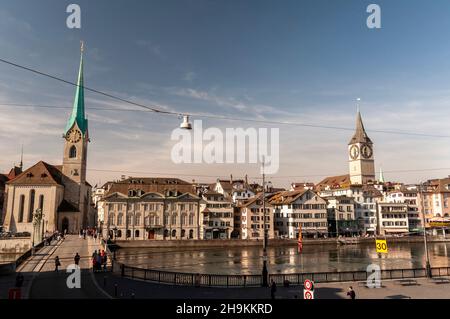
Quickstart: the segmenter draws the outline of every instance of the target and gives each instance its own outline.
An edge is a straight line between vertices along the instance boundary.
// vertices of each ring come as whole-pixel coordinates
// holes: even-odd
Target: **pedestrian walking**
[[[96,243],[97,239],[97,233],[95,233],[94,236],[94,243]]]
[[[277,290],[277,288],[276,284],[272,278],[271,283],[271,299],[275,299],[275,294]]]
[[[22,285],[24,281],[24,276],[19,272],[16,277],[16,287],[20,288]]]
[[[80,255],[77,253],[79,252],[77,252],[74,258],[75,264],[78,265],[79,265]]]
[[[347,295],[348,297],[349,295],[350,299],[354,299],[356,298],[356,294],[355,291],[354,291],[352,286],[350,286],[348,290]]]
[[[84,229],[83,232],[83,239],[86,239],[86,229]]]
[[[84,230],[80,229],[79,236],[79,238],[82,238],[83,236],[83,231]]]
[[[59,261],[59,256],[56,256],[55,261],[55,271],[58,272],[58,267],[61,266],[60,259]]]

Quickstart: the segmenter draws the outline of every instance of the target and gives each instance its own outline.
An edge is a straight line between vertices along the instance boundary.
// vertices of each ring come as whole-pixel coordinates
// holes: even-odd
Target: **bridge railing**
[[[234,275],[204,274],[175,272],[147,269],[129,266],[119,262],[116,260],[112,260],[112,271],[119,274],[124,277],[143,280],[158,283],[188,286],[223,287],[257,287],[262,285],[262,275]],[[329,272],[307,273],[277,274],[268,274],[269,284],[272,280],[278,285],[302,285],[307,278],[317,283],[348,282],[366,281],[371,273],[364,271],[347,271],[345,272]],[[399,269],[381,270],[381,280],[396,279],[422,278],[426,277],[426,269],[419,268],[415,269]],[[432,269],[432,276],[450,276],[450,267],[437,267]]]

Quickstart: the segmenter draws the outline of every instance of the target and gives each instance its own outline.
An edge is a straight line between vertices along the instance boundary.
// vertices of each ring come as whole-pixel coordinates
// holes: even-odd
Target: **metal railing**
[[[148,281],[158,283],[189,286],[222,287],[256,287],[262,285],[262,275],[236,275],[202,274],[173,272],[132,267],[116,261],[112,260],[112,271],[119,274],[123,277]],[[269,283],[272,279],[277,285],[302,285],[307,278],[317,283],[347,282],[358,281],[366,281],[371,274],[365,271],[347,271],[345,272],[330,272],[308,273],[276,274],[269,274]],[[416,269],[399,269],[381,270],[381,280],[419,278],[423,278],[427,277],[426,268],[420,268]],[[437,267],[432,269],[432,277],[450,276],[450,267]]]

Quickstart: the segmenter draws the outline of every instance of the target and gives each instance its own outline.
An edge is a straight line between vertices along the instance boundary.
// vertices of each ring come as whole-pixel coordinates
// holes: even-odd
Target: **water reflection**
[[[400,243],[389,245],[389,254],[377,254],[372,244],[360,245],[337,246],[331,245],[317,245],[304,247],[302,255],[297,253],[297,247],[268,247],[267,251],[268,257],[268,265],[270,273],[324,272],[366,270],[367,266],[372,263],[378,264],[383,269],[420,268],[424,268],[426,259],[423,244],[419,243]],[[239,247],[235,248],[179,249],[173,248],[120,249],[116,255],[120,261],[140,267],[145,268],[173,271],[224,274],[257,274],[261,273],[263,251],[262,247]],[[450,243],[434,243],[429,245],[430,258],[432,267],[439,267],[450,266],[450,261],[448,253]]]

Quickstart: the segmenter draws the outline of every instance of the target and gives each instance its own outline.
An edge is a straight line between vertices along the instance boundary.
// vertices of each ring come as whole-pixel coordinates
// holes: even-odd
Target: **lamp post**
[[[426,273],[428,278],[431,278],[432,276],[431,272],[431,268],[428,250],[427,240],[426,229],[426,224],[424,207],[423,200],[423,183],[421,183],[420,186],[420,198],[422,214],[423,229],[424,243],[424,247],[426,255]]]
[[[262,167],[262,176],[263,182],[262,180],[263,192],[263,224],[264,230],[263,251],[263,262],[262,277],[263,275],[262,282],[262,286],[264,287],[268,287],[268,279],[267,258],[267,244],[268,240],[266,222],[266,218],[265,197],[265,179],[264,162],[264,158],[263,156]]]

